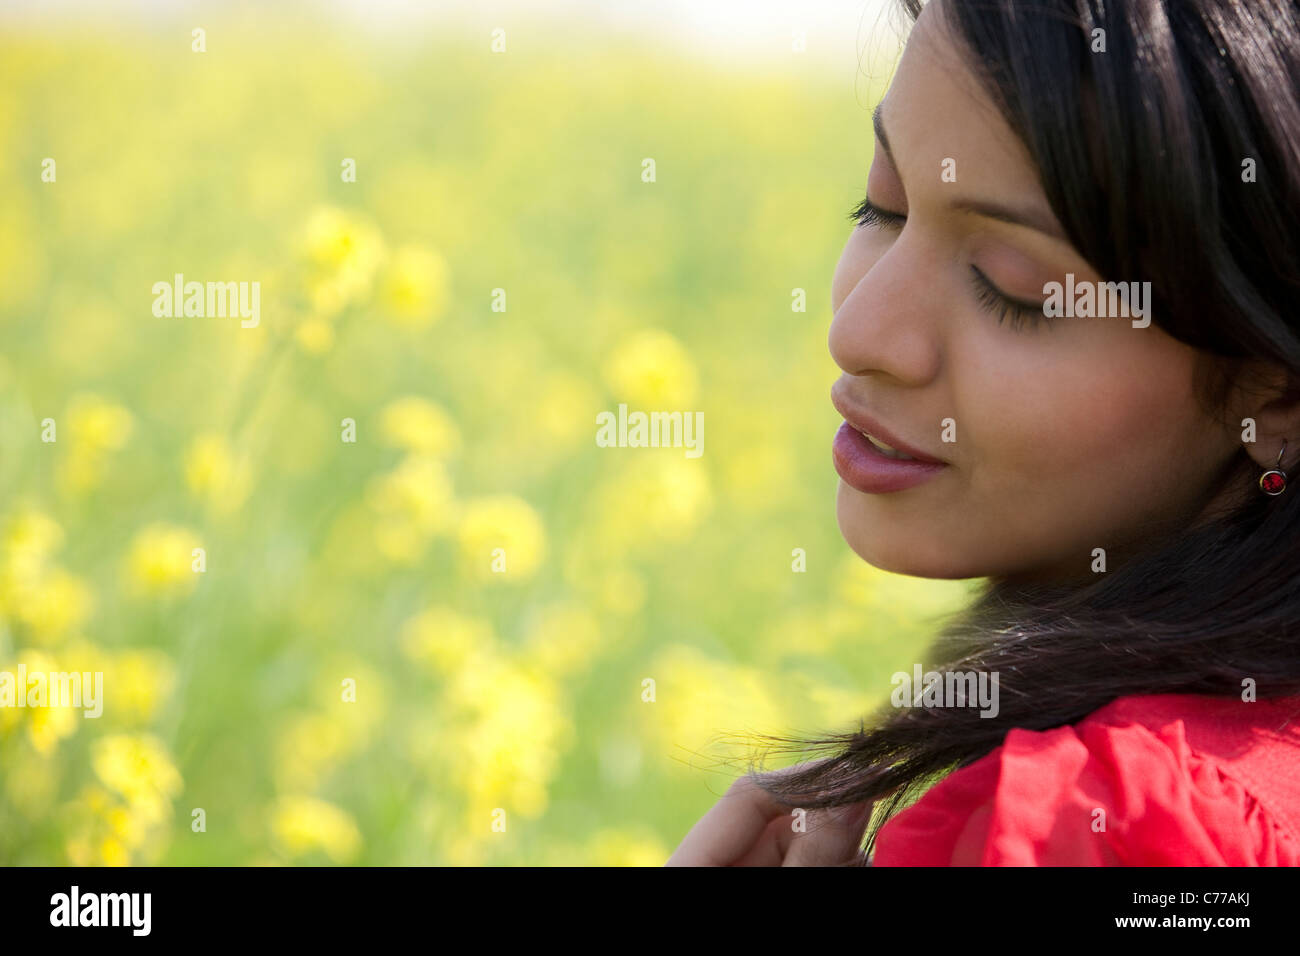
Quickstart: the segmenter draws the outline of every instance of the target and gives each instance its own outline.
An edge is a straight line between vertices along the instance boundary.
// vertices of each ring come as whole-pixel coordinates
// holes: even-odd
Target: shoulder
[[[1300,865],[1300,697],[1250,703],[1187,694],[1122,697],[1075,724],[1042,731],[1011,729],[1000,747],[942,780],[913,805],[885,825],[878,836],[874,865]]]

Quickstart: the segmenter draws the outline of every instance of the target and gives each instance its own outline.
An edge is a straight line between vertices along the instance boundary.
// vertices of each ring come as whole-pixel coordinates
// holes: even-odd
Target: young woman
[[[1300,860],[1300,503],[1300,475],[1287,479],[1300,453],[1300,7],[1289,0],[934,0],[904,3],[915,23],[895,76],[875,115],[876,149],[853,230],[834,275],[830,351],[842,370],[831,397],[846,422],[834,440],[839,526],[852,549],[872,566],[921,577],[988,579],[981,599],[940,637],[928,675],[858,731],[809,742],[829,757],[739,780],[683,840],[670,865],[888,864],[973,865],[1295,865]]]

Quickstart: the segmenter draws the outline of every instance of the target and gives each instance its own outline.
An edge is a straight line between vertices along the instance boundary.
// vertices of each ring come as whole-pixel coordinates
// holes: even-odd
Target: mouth
[[[898,460],[913,461],[918,460],[913,457],[905,454],[895,449],[871,435],[859,429],[855,429],[865,438],[878,450],[887,457]]]
[[[845,419],[835,437],[832,447],[832,457],[835,468],[846,485],[866,494],[877,495],[904,491],[934,479],[948,468],[948,464],[899,439],[849,401],[838,382],[832,390],[832,403]]]
[[[886,458],[936,465],[943,465],[947,463],[925,453],[920,449],[902,440],[851,402],[845,395],[837,382],[831,393],[832,403],[849,427],[868,442],[877,451]]]
[[[832,458],[836,471],[847,485],[863,493],[875,495],[903,491],[920,485],[936,477],[948,468],[947,464],[901,456],[892,447],[888,452],[878,447],[869,435],[865,435],[846,421],[840,426],[832,445]]]

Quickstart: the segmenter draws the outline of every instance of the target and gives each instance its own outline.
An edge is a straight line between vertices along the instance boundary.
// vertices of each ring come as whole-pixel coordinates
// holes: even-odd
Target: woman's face
[[[992,577],[1055,580],[1089,576],[1098,547],[1112,560],[1193,519],[1206,506],[1240,442],[1240,427],[1208,419],[1194,396],[1196,352],[1155,327],[1127,317],[1043,317],[1044,283],[1104,281],[1068,241],[1052,213],[1031,161],[946,36],[931,4],[921,14],[882,106],[866,192],[869,203],[896,217],[861,225],[850,236],[834,274],[829,349],[843,372],[831,391],[840,414],[941,464],[892,463],[852,429],[842,429],[835,442],[839,525],[849,545],[867,562],[890,571],[936,578]],[[1028,305],[1028,310],[1002,301],[1000,295]],[[1128,283],[1142,276],[1107,276]]]

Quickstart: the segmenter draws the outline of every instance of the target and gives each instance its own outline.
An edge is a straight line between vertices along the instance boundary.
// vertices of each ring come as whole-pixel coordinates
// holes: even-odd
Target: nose
[[[833,359],[844,372],[854,375],[875,375],[892,379],[898,384],[914,387],[924,386],[938,375],[942,362],[943,303],[941,285],[937,280],[941,263],[928,257],[919,243],[910,240],[905,228],[884,254],[870,262],[867,256],[844,255],[835,273],[832,301],[838,301],[829,331],[828,346]]]

